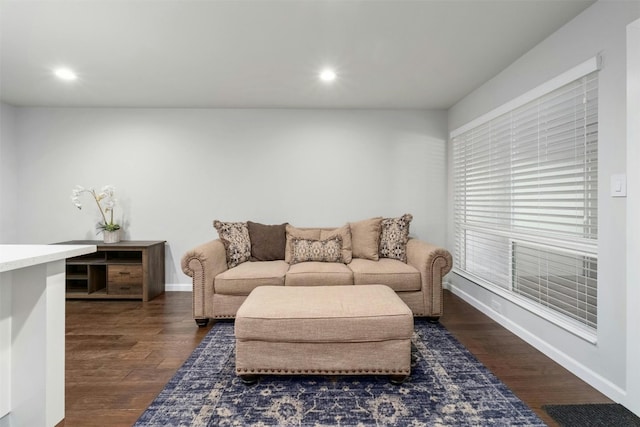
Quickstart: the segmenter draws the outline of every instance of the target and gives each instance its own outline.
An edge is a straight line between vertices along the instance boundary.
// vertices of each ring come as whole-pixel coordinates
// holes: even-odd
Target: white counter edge
[[[95,252],[98,248],[94,245],[0,245],[0,272],[4,272],[59,260]]]

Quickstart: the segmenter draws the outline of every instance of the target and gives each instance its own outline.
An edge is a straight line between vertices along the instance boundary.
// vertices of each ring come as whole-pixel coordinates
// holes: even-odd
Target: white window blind
[[[597,201],[598,179],[598,73],[590,68],[590,72],[511,109],[502,109],[499,115],[452,133],[454,176],[455,271],[484,286],[498,290],[516,302],[564,326],[593,333],[597,325]]]

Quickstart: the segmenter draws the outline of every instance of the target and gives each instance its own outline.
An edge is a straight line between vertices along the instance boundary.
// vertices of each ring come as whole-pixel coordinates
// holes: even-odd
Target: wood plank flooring
[[[79,300],[67,301],[66,330],[66,416],[64,425],[68,427],[115,426],[131,426],[151,402],[186,359],[211,327],[198,328],[191,316],[191,294],[183,292],[168,292],[149,302]],[[552,426],[556,425],[540,407],[546,404],[587,403],[610,402],[607,398],[475,309],[449,292],[445,292],[445,314],[440,321],[452,333],[546,422]]]
[[[131,426],[191,353],[210,328],[198,328],[191,316],[191,293],[171,292],[163,294],[149,302],[125,301],[68,300],[66,307],[66,403],[65,426]]]
[[[612,403],[608,398],[530,345],[452,293],[445,290],[444,316],[439,320],[450,332],[522,400],[544,421],[551,426],[558,426],[542,408],[543,405],[556,404],[600,403]]]

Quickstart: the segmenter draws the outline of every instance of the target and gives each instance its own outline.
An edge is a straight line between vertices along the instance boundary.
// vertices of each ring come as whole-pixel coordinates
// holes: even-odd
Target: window
[[[455,249],[454,268],[457,273],[590,340],[594,340],[597,323],[597,201],[598,179],[598,94],[597,57],[537,89],[452,133],[453,152]]]

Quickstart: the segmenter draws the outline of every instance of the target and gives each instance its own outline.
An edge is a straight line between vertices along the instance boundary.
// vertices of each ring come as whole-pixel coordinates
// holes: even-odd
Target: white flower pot
[[[118,243],[120,240],[120,229],[113,231],[103,231],[104,243]]]

